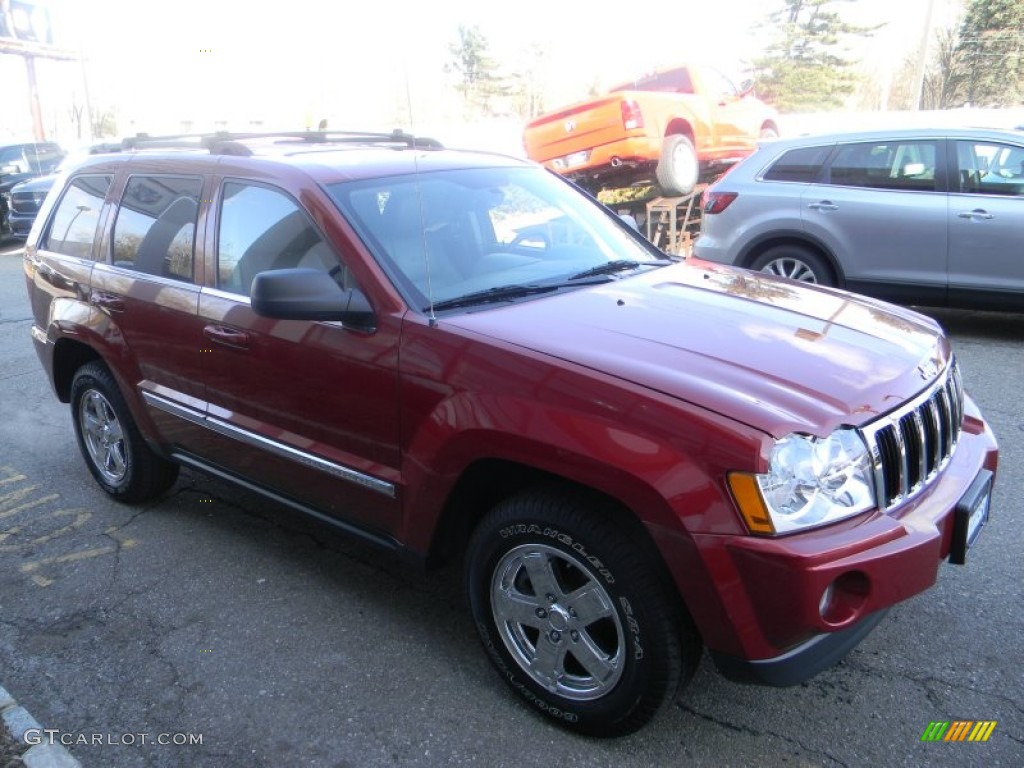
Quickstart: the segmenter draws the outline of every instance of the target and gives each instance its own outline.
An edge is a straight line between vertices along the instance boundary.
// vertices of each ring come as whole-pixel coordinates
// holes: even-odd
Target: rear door
[[[1024,310],[1024,146],[1005,142],[970,140],[950,141],[950,159],[957,169],[955,187],[950,196],[949,214],[950,254],[949,280],[950,302],[957,305]]]
[[[109,342],[121,348],[117,357],[118,372],[138,391],[162,440],[171,445],[189,445],[205,433],[197,423],[205,409],[200,369],[201,338],[197,315],[199,292],[195,252],[200,222],[200,208],[205,185],[213,182],[202,175],[175,175],[140,169],[118,176],[119,193],[110,231],[101,244],[101,258],[93,269],[90,302],[110,317],[117,334]]]
[[[805,230],[828,247],[839,263],[847,288],[896,301],[941,304],[945,302],[947,273],[947,201],[937,140],[909,139],[838,144],[824,172],[823,183],[808,186],[802,196],[802,212]]]

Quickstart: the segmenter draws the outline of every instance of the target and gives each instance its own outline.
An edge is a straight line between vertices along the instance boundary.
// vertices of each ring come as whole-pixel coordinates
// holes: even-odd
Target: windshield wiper
[[[587,270],[575,274],[568,278],[570,280],[576,280],[601,275],[605,275],[638,268],[642,266],[665,266],[675,263],[667,259],[663,259],[648,261],[640,261],[624,259],[618,259],[601,264]]]
[[[510,300],[531,295],[553,292],[566,287],[578,287],[590,284],[599,284],[609,282],[611,278],[605,278],[591,281],[587,283],[563,281],[541,284],[537,283],[529,284],[512,284],[494,287],[443,300],[433,304],[433,309],[437,311],[481,304],[496,301]],[[429,307],[424,310],[429,311]]]
[[[437,302],[433,306],[434,311],[475,305],[495,301],[507,300],[535,294],[551,292],[558,289],[560,285],[554,284],[543,285],[537,284],[512,284],[503,286],[498,286],[474,292]]]

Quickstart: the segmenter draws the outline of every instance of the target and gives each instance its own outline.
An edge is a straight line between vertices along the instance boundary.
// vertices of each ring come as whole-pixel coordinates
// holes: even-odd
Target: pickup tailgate
[[[547,164],[559,171],[569,171],[589,165],[590,149],[625,139],[631,132],[624,127],[622,102],[629,98],[620,92],[594,101],[582,102],[556,112],[544,115],[528,123],[524,130],[524,143],[527,154],[530,159]]]

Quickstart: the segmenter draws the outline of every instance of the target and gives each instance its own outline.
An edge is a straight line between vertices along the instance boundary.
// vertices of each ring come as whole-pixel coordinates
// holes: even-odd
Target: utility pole
[[[912,109],[916,111],[920,110],[922,105],[925,73],[927,68],[929,43],[931,38],[933,16],[935,0],[928,0],[928,6],[925,16],[914,84],[913,94],[914,98]]]
[[[39,7],[31,0],[0,0],[0,55],[7,54],[22,56],[25,62],[29,97],[29,110],[32,117],[34,140],[38,142],[45,141],[45,130],[39,96],[35,63],[37,58],[64,60],[77,60],[78,56],[73,52],[54,47],[50,42],[49,13],[45,8]]]

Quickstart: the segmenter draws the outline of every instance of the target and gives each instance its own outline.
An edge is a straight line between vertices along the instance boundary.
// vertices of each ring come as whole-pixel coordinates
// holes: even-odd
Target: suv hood
[[[11,190],[12,192],[16,190],[20,192],[48,192],[54,184],[57,178],[57,174],[50,174],[17,183]]]
[[[937,323],[914,312],[841,291],[802,285],[756,273],[699,263],[666,267],[603,285],[487,310],[444,318],[446,323],[600,371],[722,414],[779,437],[795,430],[823,436],[841,425],[863,425],[922,391],[947,365],[951,351]]]

